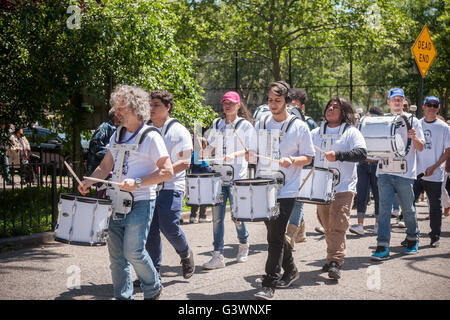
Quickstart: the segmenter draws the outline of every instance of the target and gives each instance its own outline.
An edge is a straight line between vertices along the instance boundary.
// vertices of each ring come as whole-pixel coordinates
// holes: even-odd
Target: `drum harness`
[[[220,163],[222,164],[212,164],[213,171],[220,173],[223,181],[227,186],[234,177],[234,167],[229,164]],[[213,122],[213,128],[217,131],[220,131],[222,135],[222,154],[226,155],[227,154],[224,131],[226,127],[226,122],[223,127],[219,130],[219,124],[222,118],[216,118]],[[239,125],[245,121],[245,118],[237,117],[232,124],[237,131]],[[223,179],[225,177],[229,178],[227,180]]]
[[[116,181],[122,181],[123,167],[124,165],[125,153],[136,152],[142,142],[149,132],[156,131],[159,135],[159,130],[152,126],[147,126],[143,123],[139,129],[126,141],[121,141],[126,129],[121,126],[117,129],[115,140],[111,145],[111,149],[117,151],[117,161],[115,164],[116,171],[114,175]],[[120,220],[125,219],[126,216],[132,209],[134,198],[132,193],[122,190],[116,185],[111,185],[113,186],[107,189],[107,197],[112,201],[113,215],[113,220]],[[116,214],[121,214],[125,216],[122,219],[118,218]],[[130,141],[135,137],[134,143],[130,144],[126,143]]]

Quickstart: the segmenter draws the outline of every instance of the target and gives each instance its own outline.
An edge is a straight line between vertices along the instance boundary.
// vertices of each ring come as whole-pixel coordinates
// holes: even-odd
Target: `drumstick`
[[[314,145],[314,148],[323,153],[325,153],[327,152]]]
[[[299,193],[300,191],[307,181],[312,174],[315,168],[313,166],[312,168],[306,177],[301,185],[298,190]]]
[[[263,158],[274,162],[279,162],[279,159],[275,159],[265,156],[258,154],[256,154],[256,158],[257,157]]]
[[[100,179],[96,178],[88,177],[84,176],[83,178],[85,179],[103,183],[110,184],[120,185],[121,183],[110,181]]]
[[[233,124],[231,120],[230,124],[232,127],[234,131],[234,132],[238,138],[238,139],[243,147],[244,147],[246,153],[247,151],[248,153],[248,150],[241,139],[236,130],[234,125]]]
[[[80,186],[81,184],[82,186],[82,183],[78,177],[67,162],[65,160],[64,163],[65,164],[67,168],[76,180]]]

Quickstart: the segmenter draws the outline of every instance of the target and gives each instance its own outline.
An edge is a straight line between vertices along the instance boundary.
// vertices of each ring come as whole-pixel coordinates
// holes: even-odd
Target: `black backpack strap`
[[[245,119],[244,118],[240,118],[236,123],[235,128],[237,131],[239,124],[241,124]]]
[[[181,125],[181,123],[178,119],[172,118],[171,118],[168,123],[165,127],[163,125],[163,132],[160,133],[164,136],[165,136],[169,130],[171,126],[175,123],[180,123]]]
[[[140,145],[147,135],[148,133],[154,131],[161,135],[160,131],[157,128],[153,126],[149,126],[149,127],[145,129],[141,136],[138,144]]]

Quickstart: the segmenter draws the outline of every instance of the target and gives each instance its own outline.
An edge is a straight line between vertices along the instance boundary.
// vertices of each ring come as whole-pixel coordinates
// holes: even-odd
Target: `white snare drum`
[[[234,169],[232,165],[224,164],[219,165],[215,164],[211,167],[213,171],[220,174],[222,179],[222,185],[225,186],[229,186],[231,183],[234,177]]]
[[[231,186],[231,192],[233,196],[232,215],[234,220],[241,221],[261,221],[273,219],[279,215],[279,205],[277,201],[278,185],[276,179],[269,179],[259,178],[257,179],[248,179],[234,180]]]
[[[55,240],[69,244],[88,245],[102,245],[106,244],[107,233],[109,218],[112,212],[111,200],[105,199],[100,199],[69,194],[60,194],[58,222],[55,229]]]
[[[315,167],[312,174],[300,190],[298,195],[296,201],[314,204],[320,204],[324,205],[329,204],[334,200],[334,187],[338,184],[339,180],[339,173],[335,170],[317,167]],[[306,177],[310,172],[312,167],[304,167],[301,172],[300,180],[302,184]]]
[[[186,175],[186,205],[204,205],[213,206],[217,205],[221,203],[223,198],[222,193],[222,179],[220,173],[213,172],[209,173],[198,173],[196,174],[192,173]]]
[[[405,115],[389,115],[387,116],[366,116],[362,117],[358,124],[358,128],[361,132],[365,140],[367,147],[367,156],[385,158],[400,157],[402,158],[406,156],[409,151],[411,144],[411,139],[408,138],[408,131],[412,126]]]

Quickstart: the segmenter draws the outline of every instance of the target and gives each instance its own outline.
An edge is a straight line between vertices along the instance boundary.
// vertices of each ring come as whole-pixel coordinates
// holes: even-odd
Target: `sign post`
[[[417,112],[418,118],[422,114],[423,94],[423,79],[426,75],[436,56],[437,52],[431,38],[428,27],[429,26],[425,25],[422,30],[411,49],[416,63],[417,68],[420,74],[419,83],[419,92],[417,104]]]

